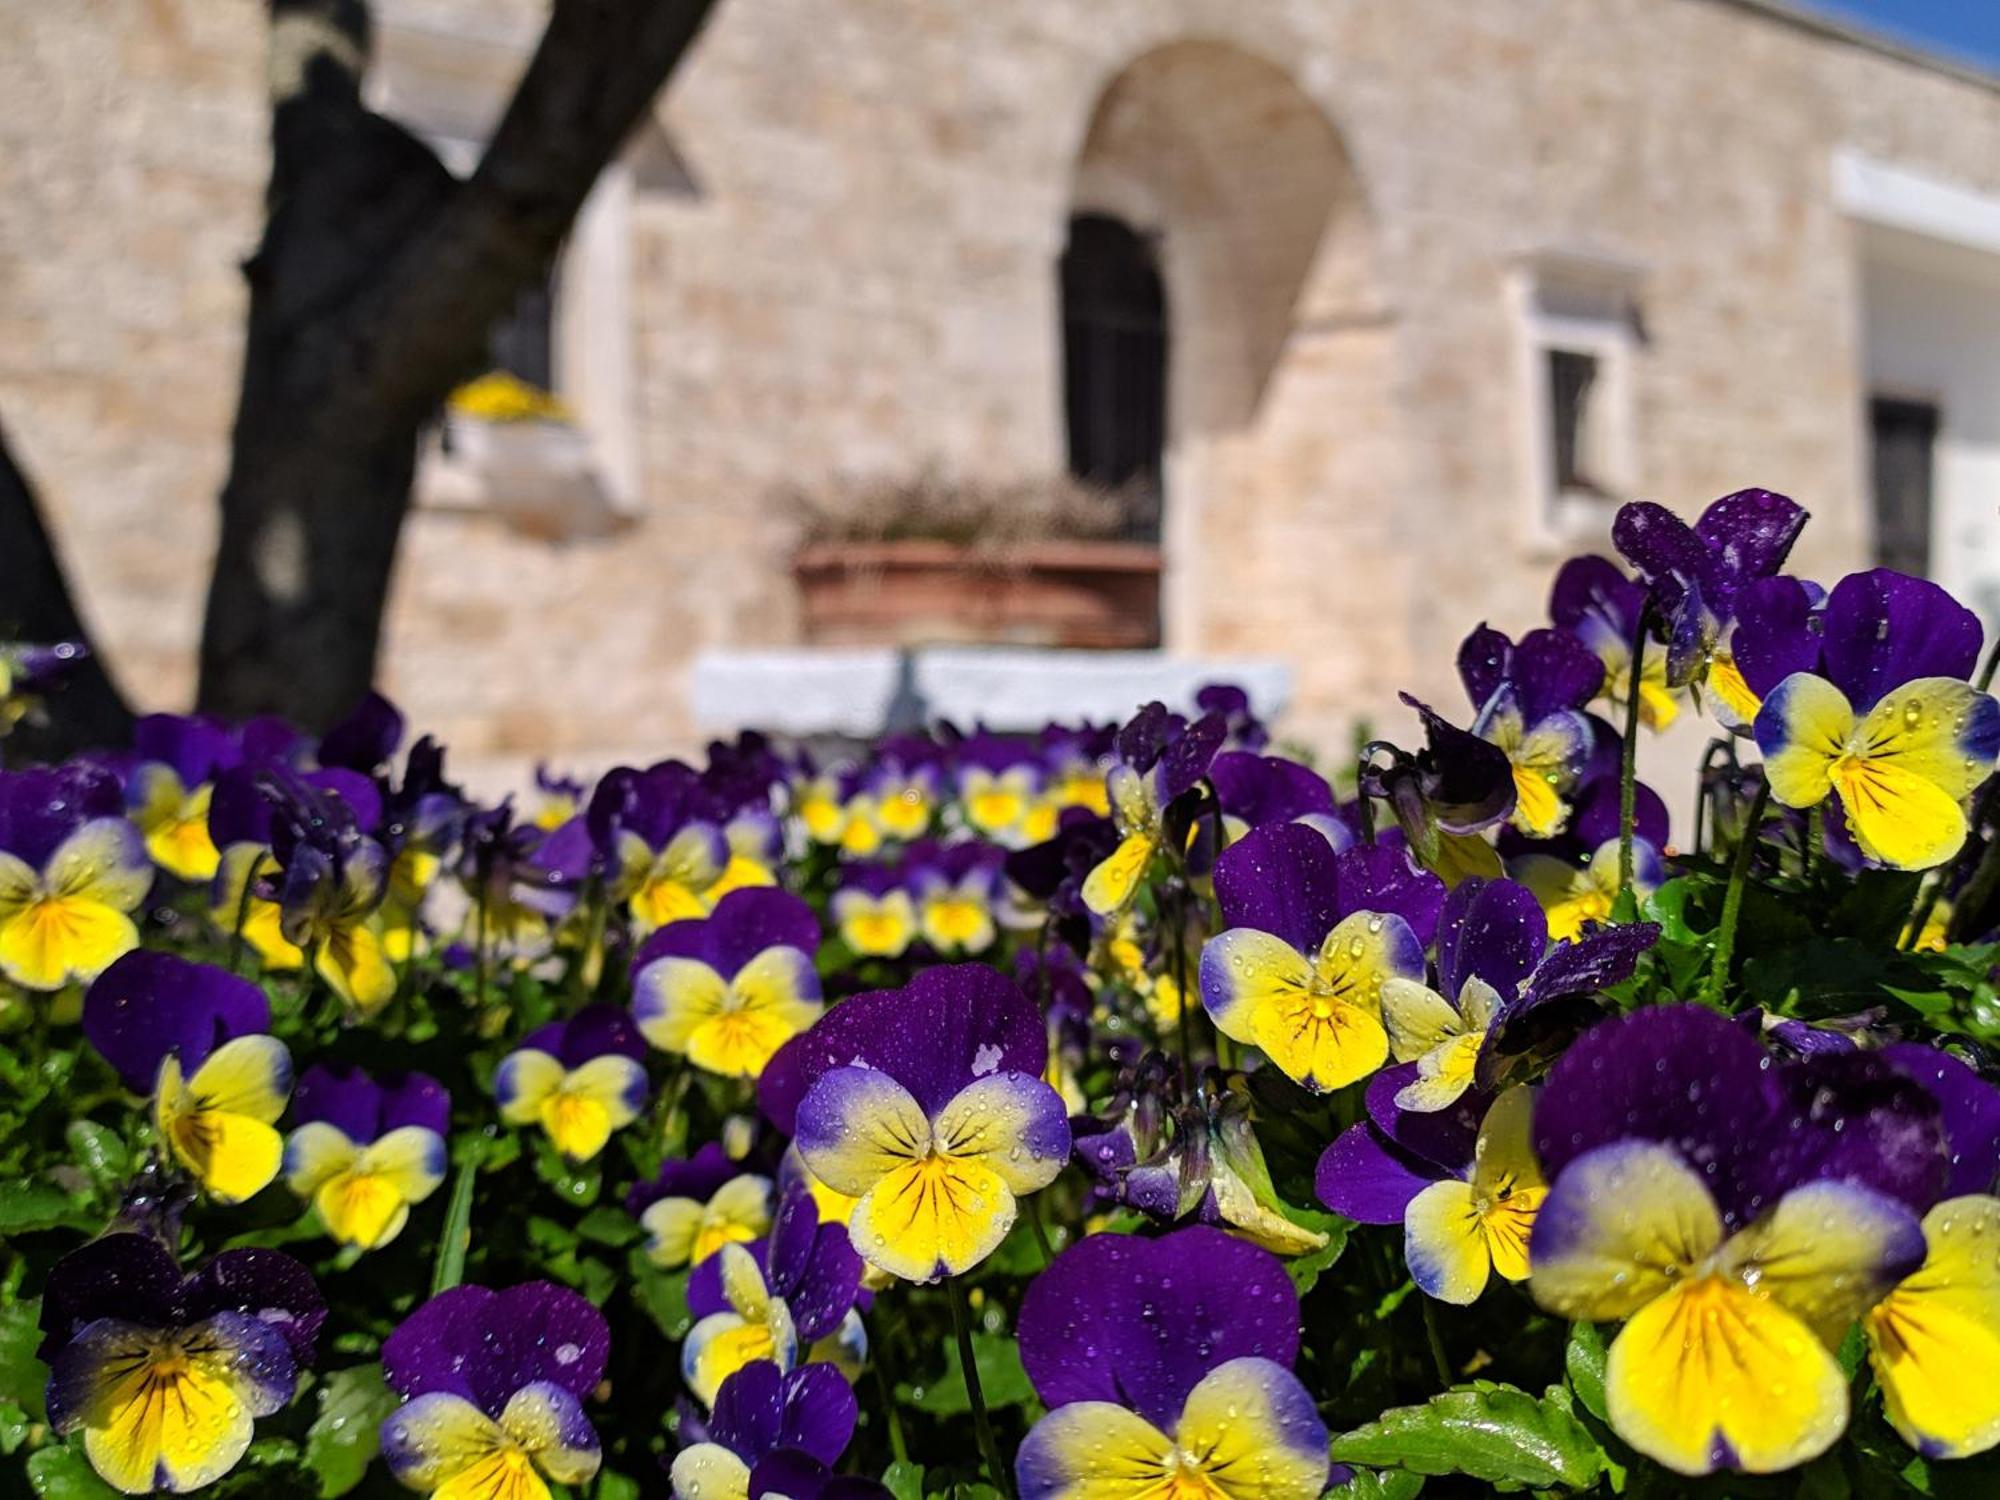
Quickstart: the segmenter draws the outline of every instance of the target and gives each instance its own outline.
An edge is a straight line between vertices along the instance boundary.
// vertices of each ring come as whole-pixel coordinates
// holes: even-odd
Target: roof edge
[[[1935,51],[1859,22],[1808,9],[1792,0],[1707,0],[1713,4],[1744,11],[1817,36],[1844,43],[1990,91],[2000,93],[2000,72],[1952,55]]]

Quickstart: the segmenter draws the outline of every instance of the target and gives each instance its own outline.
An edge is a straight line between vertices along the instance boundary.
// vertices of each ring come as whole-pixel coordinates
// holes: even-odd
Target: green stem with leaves
[[[1008,1500],[1016,1500],[1012,1471],[1003,1462],[986,1405],[972,1345],[971,1316],[962,1279],[954,1276],[946,1281],[960,1363],[978,1441],[990,1482]]]
[[[1712,1007],[1720,1005],[1728,979],[1749,871],[1770,797],[1769,782],[1761,782],[1748,811],[1734,851],[1709,974],[1704,985],[1703,1000]]]

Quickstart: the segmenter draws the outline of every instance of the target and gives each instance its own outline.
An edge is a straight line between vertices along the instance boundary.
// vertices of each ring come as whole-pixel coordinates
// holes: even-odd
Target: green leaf
[[[131,1173],[130,1153],[121,1137],[109,1128],[92,1120],[79,1119],[70,1123],[66,1131],[66,1139],[75,1158],[92,1180],[102,1188],[121,1184]]]
[[[1645,919],[1659,924],[1662,930],[1662,941],[1679,945],[1694,945],[1704,940],[1707,929],[1696,929],[1689,921],[1689,906],[1702,898],[1703,894],[1715,890],[1716,883],[1705,876],[1684,876],[1666,882],[1645,898],[1642,909]]]
[[[642,1492],[638,1481],[620,1472],[608,1468],[600,1471],[590,1492],[593,1500],[637,1500]]]
[[[974,1360],[988,1410],[1029,1404],[1035,1395],[1022,1366],[1017,1343],[1010,1337],[975,1332],[972,1336]],[[921,1410],[941,1416],[958,1416],[971,1412],[963,1373],[958,1366],[956,1349],[945,1344],[945,1375],[927,1386],[915,1404]]]
[[[924,1500],[924,1466],[905,1460],[899,1460],[891,1463],[883,1473],[882,1482],[896,1500]]]
[[[96,1214],[91,1210],[88,1199],[74,1196],[51,1184],[32,1180],[18,1180],[0,1183],[0,1235],[11,1235],[66,1227],[92,1229],[98,1227]]]
[[[1284,1206],[1284,1216],[1302,1227],[1327,1236],[1326,1245],[1283,1261],[1285,1268],[1301,1298],[1312,1291],[1323,1273],[1339,1259],[1346,1246],[1352,1222],[1338,1215],[1295,1207],[1288,1204]]]
[[[0,1303],[0,1398],[17,1403],[29,1416],[39,1420],[43,1413],[43,1398],[49,1371],[35,1353],[41,1337],[39,1326],[40,1299],[29,1299]]]
[[[601,1205],[590,1210],[576,1225],[576,1234],[583,1239],[614,1248],[622,1248],[635,1242],[644,1232],[638,1222],[620,1207]]]
[[[12,1455],[25,1443],[32,1427],[36,1425],[21,1406],[11,1401],[0,1401],[0,1455]]]
[[[44,1500],[117,1500],[117,1492],[99,1478],[79,1449],[65,1446],[42,1448],[30,1456],[26,1465],[28,1477],[33,1493]]]
[[[667,1272],[652,1264],[641,1249],[634,1248],[627,1257],[634,1298],[663,1334],[671,1341],[678,1341],[685,1337],[693,1322],[687,1303],[688,1271]]]
[[[317,1478],[320,1497],[341,1496],[358,1484],[378,1450],[380,1424],[399,1404],[396,1395],[387,1385],[379,1363],[340,1368],[325,1377],[318,1390],[318,1412],[306,1435],[303,1462]]]
[[[1436,1397],[1424,1405],[1391,1409],[1375,1422],[1333,1439],[1330,1452],[1337,1461],[1403,1468],[1424,1475],[1463,1474],[1505,1492],[1526,1488],[1582,1490],[1605,1473],[1606,1457],[1587,1429],[1573,1415],[1566,1390],[1553,1386],[1542,1401],[1514,1387],[1478,1381]]]
[[[1403,1470],[1381,1470],[1356,1469],[1352,1479],[1337,1491],[1340,1500],[1411,1500],[1421,1492],[1425,1483],[1424,1476]]]
[[[458,1285],[463,1280],[465,1260],[470,1246],[470,1223],[477,1176],[485,1151],[485,1137],[475,1135],[467,1138],[439,1239],[430,1292],[432,1296]]]
[[[1600,1421],[1607,1421],[1604,1381],[1608,1350],[1603,1331],[1594,1323],[1580,1322],[1573,1325],[1565,1353],[1565,1365],[1571,1388],[1585,1409]]]

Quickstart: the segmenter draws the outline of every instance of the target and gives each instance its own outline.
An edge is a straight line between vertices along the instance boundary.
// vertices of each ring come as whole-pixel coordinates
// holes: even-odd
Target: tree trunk
[[[490,326],[551,263],[591,187],[697,34],[714,0],[554,0],[546,32],[475,174],[455,183],[424,145],[362,106],[359,85],[368,21],[361,0],[272,0],[274,111],[270,215],[262,245],[249,266],[251,317],[217,562],[209,593],[201,656],[200,708],[233,718],[274,711],[315,729],[340,716],[370,687],[401,525],[408,507],[419,430],[458,382],[478,371]]]
[[[0,640],[39,644],[77,642],[89,647],[88,635],[70,597],[60,559],[43,522],[31,485],[17,464],[0,429]],[[4,743],[10,760],[55,760],[79,749],[120,746],[129,741],[133,716],[95,651],[69,670],[46,725],[23,724]]]

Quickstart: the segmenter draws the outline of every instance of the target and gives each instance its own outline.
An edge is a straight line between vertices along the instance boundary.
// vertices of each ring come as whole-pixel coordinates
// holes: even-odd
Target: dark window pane
[[[1128,527],[1132,539],[1158,541],[1165,429],[1168,332],[1164,290],[1153,252],[1145,238],[1121,221],[1101,214],[1073,217],[1060,271],[1064,326],[1065,388],[1069,468],[1074,477],[1127,490],[1131,497]]]
[[[523,290],[512,311],[495,324],[488,338],[491,368],[511,373],[521,380],[545,390],[553,389],[552,345],[552,285],[546,281]]]
[[[1568,350],[1552,349],[1547,352],[1550,393],[1552,472],[1556,494],[1606,495],[1609,491],[1589,472],[1592,444],[1592,397],[1599,371],[1597,357]]]
[[[1920,576],[1929,570],[1935,443],[1940,424],[1940,409],[1933,403],[1875,397],[1871,402],[1872,463],[1878,563],[1883,566]]]

